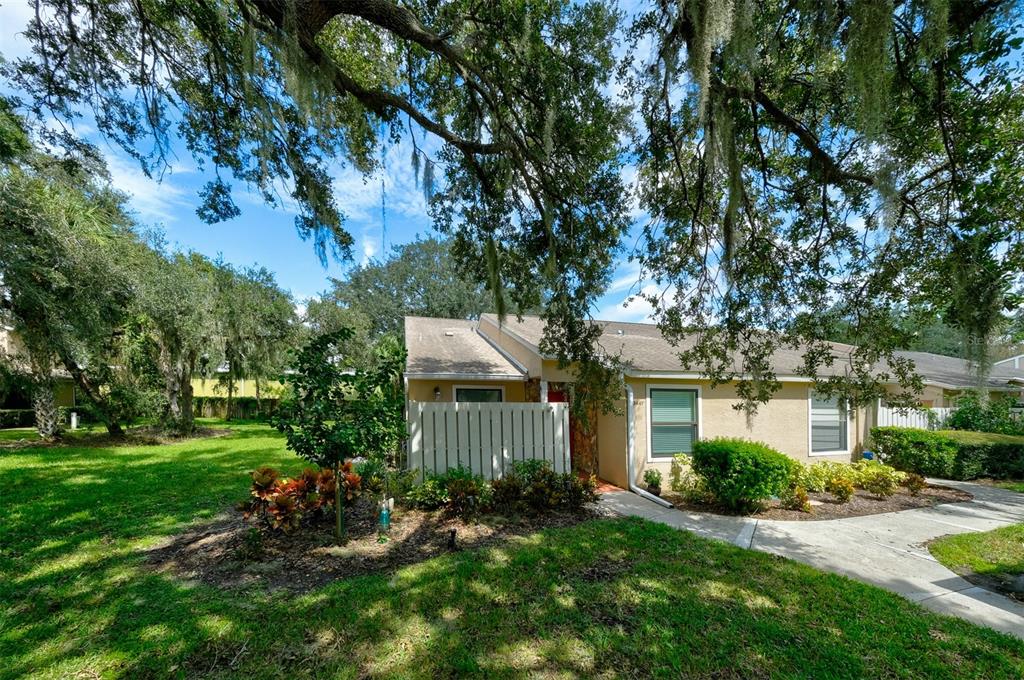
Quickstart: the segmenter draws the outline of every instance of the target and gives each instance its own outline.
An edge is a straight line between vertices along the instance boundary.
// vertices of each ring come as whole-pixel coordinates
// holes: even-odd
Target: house
[[[628,366],[624,374],[625,389],[616,413],[595,413],[588,429],[570,421],[573,463],[596,470],[602,478],[625,488],[631,479],[636,484],[648,467],[668,473],[674,453],[690,451],[696,439],[726,436],[760,440],[804,463],[822,460],[848,461],[860,454],[875,417],[874,407],[849,409],[836,400],[815,395],[812,381],[798,373],[803,358],[798,350],[777,349],[773,366],[783,387],[751,417],[733,407],[739,401],[733,384],[714,386],[698,372],[680,364],[677,347],[672,346],[652,324],[593,321],[602,328],[600,344],[607,354],[620,356]],[[544,324],[538,317],[508,318],[503,322],[487,313],[477,321],[411,317],[405,318],[405,340],[408,352],[406,375],[407,397],[410,403],[476,403],[564,402],[568,397],[572,374],[539,349]],[[919,396],[922,406],[948,407],[958,392],[977,386],[968,361],[920,352],[901,352],[914,361],[925,385]],[[1000,365],[989,380],[989,389],[1019,395],[1024,381],[1024,370]],[[836,355],[848,355],[852,346],[834,344]],[[843,370],[840,361],[821,372]]]

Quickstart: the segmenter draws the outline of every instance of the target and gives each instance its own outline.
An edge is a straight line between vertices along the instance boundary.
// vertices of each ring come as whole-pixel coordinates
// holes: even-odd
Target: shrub
[[[780,495],[786,490],[798,468],[793,460],[764,444],[739,439],[720,438],[695,442],[693,449],[693,469],[706,479],[707,486],[717,501],[727,507],[740,510],[748,510],[756,507],[769,497]]]
[[[505,514],[516,514],[525,510],[526,506],[524,499],[525,486],[522,478],[516,474],[511,472],[502,478],[495,480],[491,483],[491,492],[492,506],[495,511]]]
[[[580,512],[589,504],[597,501],[596,484],[596,478],[592,476],[582,477],[574,473],[569,472],[561,475],[564,491],[561,504],[563,509],[572,512]]]
[[[363,486],[369,493],[378,494],[384,492],[387,480],[388,470],[384,462],[378,458],[369,458],[356,461],[353,466],[354,471],[359,474],[363,481]]]
[[[564,484],[546,461],[531,461],[544,463],[543,465],[533,468],[529,477],[523,476],[526,482],[524,492],[524,499],[528,507],[532,510],[542,512],[558,508],[562,502],[562,494],[564,490]]]
[[[878,427],[871,430],[872,443],[884,461],[900,470],[927,476],[965,480],[985,476],[997,478],[1024,478],[1024,437],[987,433],[951,430],[932,432],[908,428]]]
[[[645,484],[649,487],[653,487],[660,488],[663,477],[661,472],[656,469],[647,469],[644,473],[643,477]]]
[[[1007,398],[999,399],[991,399],[984,403],[977,391],[968,391],[958,398],[956,407],[947,420],[946,425],[949,429],[1013,435],[1024,434],[1024,424],[1012,415],[1010,410],[1013,405],[1013,401]]]
[[[802,485],[791,485],[780,497],[782,508],[801,511],[807,513],[812,513],[813,509],[807,491]]]
[[[707,485],[706,479],[695,471],[692,464],[692,456],[684,453],[674,455],[670,475],[670,488],[681,495],[686,501],[697,503],[712,503],[714,499]]]
[[[446,480],[443,476],[431,475],[426,478],[423,483],[412,488],[406,495],[406,501],[415,507],[426,510],[435,510],[445,505],[448,501]]]
[[[281,478],[277,470],[269,467],[261,467],[250,473],[252,480],[249,503],[241,506],[246,518],[256,514],[262,522],[274,529],[289,532],[299,527],[303,521],[327,516],[333,510],[337,480],[333,470],[325,469],[306,468],[299,477],[292,479]],[[350,462],[342,466],[342,496],[345,503],[351,503],[361,491],[361,478],[352,471]]]
[[[884,462],[900,470],[917,473],[922,475],[946,478],[955,477],[957,469],[958,448],[955,441],[938,433],[919,429],[895,427],[876,427],[871,430],[872,446]]]
[[[903,474],[890,466],[877,461],[860,461],[853,466],[858,476],[858,485],[870,493],[880,498],[885,498],[893,495],[903,480]]]
[[[539,459],[528,459],[514,462],[512,466],[512,472],[521,478],[526,485],[531,485],[536,478],[552,470],[549,462]]]
[[[836,477],[829,482],[826,488],[827,492],[831,494],[835,498],[838,503],[843,504],[848,503],[853,497],[855,490],[854,484],[849,478],[841,477]]]
[[[855,476],[855,472],[850,464],[833,461],[820,461],[808,466],[801,466],[799,481],[808,491],[815,492],[827,491],[829,486],[837,479],[845,479],[853,483]]]
[[[5,409],[0,411],[0,429],[9,428],[34,427],[35,423],[35,417],[33,409]]]
[[[485,508],[489,506],[490,496],[490,486],[482,477],[457,475],[448,479],[446,485],[448,500],[445,508],[448,513],[466,519],[476,516]]]
[[[927,485],[925,478],[917,473],[906,473],[903,480],[903,485],[911,495],[915,496],[919,494]]]

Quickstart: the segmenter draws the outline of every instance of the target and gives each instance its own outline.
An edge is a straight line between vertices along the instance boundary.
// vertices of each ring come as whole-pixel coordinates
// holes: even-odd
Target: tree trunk
[[[255,396],[257,407],[257,419],[261,419],[263,414],[262,415],[261,395],[260,382],[260,378],[256,376],[255,381]]]
[[[228,387],[228,391],[226,404],[225,419],[229,421],[232,419],[232,402],[234,391],[234,382],[233,367],[229,363]]]
[[[62,356],[61,361],[72,377],[76,385],[89,401],[104,424],[110,436],[116,438],[123,438],[124,432],[117,416],[110,407],[109,403],[104,397],[102,392],[76,362],[67,357]]]
[[[165,394],[167,401],[167,414],[165,418],[165,427],[182,437],[192,433],[194,421],[192,406],[193,390],[191,380],[195,359],[194,353],[187,355],[166,345],[161,345],[161,366],[165,381]]]
[[[336,514],[336,524],[335,531],[337,543],[342,546],[345,542],[344,511],[342,503],[342,496],[341,487],[342,483],[341,476],[341,463],[337,462],[335,468],[335,476],[336,488],[335,492]]]
[[[37,431],[41,438],[47,441],[55,441],[60,439],[61,432],[58,409],[55,400],[53,380],[43,379],[35,381],[32,392],[32,399]]]

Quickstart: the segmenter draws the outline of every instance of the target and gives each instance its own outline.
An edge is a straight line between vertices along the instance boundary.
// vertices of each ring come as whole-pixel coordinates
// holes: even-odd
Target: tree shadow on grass
[[[338,580],[301,596],[252,588],[230,592],[153,573],[143,564],[143,549],[245,496],[247,470],[264,463],[301,469],[301,461],[263,441],[231,437],[207,442],[135,449],[47,450],[0,459],[5,479],[5,520],[0,526],[0,678],[31,674],[72,677],[93,672],[122,677],[420,677],[562,675],[570,676],[813,677],[1021,677],[1024,645],[1005,636],[926,613],[897,596],[785,560],[710,541],[641,520],[595,521],[525,536],[512,543],[454,553],[383,574]]]

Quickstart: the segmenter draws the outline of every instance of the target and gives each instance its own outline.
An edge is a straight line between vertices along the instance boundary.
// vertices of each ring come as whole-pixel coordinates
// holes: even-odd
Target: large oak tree
[[[801,347],[809,376],[836,359],[824,341],[841,319],[860,343],[843,376],[824,384],[860,401],[876,397],[878,367],[912,387],[912,367],[891,357],[901,335],[891,324],[892,310],[908,305],[940,313],[972,335],[990,333],[992,316],[1012,303],[1019,255],[1022,161],[1019,3],[1015,0],[840,1],[652,0],[624,28],[612,2],[318,0],[120,1],[101,3],[43,0],[27,34],[37,52],[7,69],[40,119],[91,110],[101,131],[154,169],[167,156],[176,132],[198,159],[215,164],[218,176],[205,189],[200,214],[210,221],[235,216],[228,176],[258,188],[274,203],[282,186],[302,208],[296,226],[320,248],[347,255],[352,242],[330,191],[329,163],[341,160],[367,173],[375,169],[380,148],[403,135],[413,139],[415,165],[429,188],[436,169],[445,176],[432,203],[436,225],[454,234],[457,255],[488,284],[499,311],[520,309],[545,291],[546,349],[570,361],[596,357],[596,330],[584,323],[621,247],[629,203],[619,175],[625,162],[637,165],[641,206],[649,216],[638,254],[645,275],[661,283],[665,294],[652,296],[667,336],[699,340],[682,357],[718,379],[740,378],[740,392],[753,405],[777,388],[769,356],[779,346]],[[625,59],[616,61],[612,46],[624,29],[629,41]],[[443,144],[434,156],[423,152],[426,135]],[[583,374],[609,385],[588,360]],[[975,313],[978,285],[988,314]],[[628,148],[621,143],[630,121],[635,134]]]

